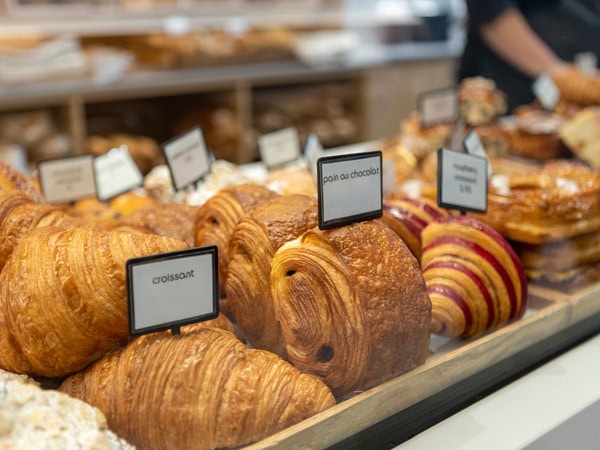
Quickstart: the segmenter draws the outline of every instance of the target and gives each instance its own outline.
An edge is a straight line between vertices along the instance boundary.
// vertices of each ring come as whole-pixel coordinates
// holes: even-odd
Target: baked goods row
[[[503,172],[493,159],[492,164],[505,184],[491,181],[488,213],[477,218],[458,216],[441,209],[431,200],[435,188],[423,171],[425,158],[403,145],[383,150],[392,160],[412,155],[414,163],[407,178],[420,177],[420,196],[408,196],[404,185],[387,194],[384,218],[325,231],[316,228],[316,197],[292,192],[298,188],[307,193],[307,183],[278,184],[287,191],[285,196],[257,184],[238,184],[220,189],[200,206],[172,202],[196,199],[193,193],[175,193],[160,187],[160,177],[147,176],[145,195],[125,194],[108,204],[86,199],[73,205],[53,206],[42,203],[35,181],[4,166],[0,186],[0,224],[3,266],[0,276],[0,367],[13,372],[60,379],[60,390],[100,408],[113,432],[141,448],[210,448],[233,447],[255,441],[426,362],[431,332],[452,336],[475,337],[523,315],[527,307],[527,282],[521,261],[505,237],[541,245],[567,240],[597,230],[599,172],[576,161],[553,161],[534,168],[515,163]],[[183,328],[181,336],[163,332],[135,339],[128,338],[124,262],[131,257],[209,244],[219,246],[220,307],[223,313],[216,321]],[[306,168],[279,171],[279,176],[290,182],[292,172],[301,179],[311,176]],[[497,215],[513,209],[524,213],[513,222]],[[522,182],[535,179],[534,189]],[[12,438],[13,428],[4,434]],[[268,181],[277,181],[273,172]]]

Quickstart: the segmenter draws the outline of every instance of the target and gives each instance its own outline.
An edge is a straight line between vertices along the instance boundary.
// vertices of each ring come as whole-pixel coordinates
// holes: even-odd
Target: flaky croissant
[[[61,376],[79,370],[112,348],[128,334],[125,276],[125,263],[128,258],[187,248],[183,242],[161,236],[118,232],[102,232],[84,228],[65,230],[53,227],[42,227],[22,237],[0,275],[0,367],[12,372],[51,377]]]
[[[225,286],[226,298],[221,302],[222,310],[233,318],[248,341],[253,347],[269,350],[285,358],[285,347],[279,323],[276,318],[271,293],[270,279],[271,263],[274,254],[281,245],[296,238],[308,230],[317,226],[317,203],[314,198],[303,195],[290,195],[273,199],[253,213],[249,214],[237,224],[231,239],[227,277]]]
[[[80,223],[78,219],[71,217],[64,212],[51,205],[45,204],[38,204],[28,195],[19,191],[0,191],[0,269],[4,266],[12,251],[23,235],[32,230],[39,227],[49,226],[72,227]]]
[[[218,261],[219,293],[223,293],[229,259],[228,254],[230,239],[236,224],[248,213],[256,209],[268,201],[278,196],[275,192],[258,185],[245,184],[227,187],[220,191],[202,206],[196,220],[194,231],[195,235],[195,246],[216,245],[218,248]]]
[[[167,332],[146,335],[130,343],[127,347],[106,356],[89,368],[66,379],[60,390],[98,407],[106,416],[109,424],[114,431],[140,448],[149,450],[230,448],[249,443],[278,431],[332,406],[335,402],[330,390],[315,377],[301,372],[275,355],[266,351],[249,349],[225,330],[198,327],[175,336]]]
[[[280,321],[289,359],[299,369],[316,374],[329,386],[337,398],[378,384],[424,363],[427,355],[430,336],[431,306],[417,260],[398,236],[381,221],[375,220],[324,231],[317,230],[307,232],[300,238],[281,247],[273,257],[271,276],[272,291],[277,317]]]

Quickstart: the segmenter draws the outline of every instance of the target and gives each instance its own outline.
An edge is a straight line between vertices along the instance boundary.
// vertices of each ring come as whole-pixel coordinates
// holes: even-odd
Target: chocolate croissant
[[[430,336],[431,306],[418,262],[400,238],[381,221],[368,221],[326,231],[315,230],[306,232],[303,236],[282,246],[273,257],[271,276],[272,293],[277,317],[280,321],[289,359],[298,369],[316,374],[329,386],[337,398],[378,384],[424,363],[427,355]]]
[[[218,265],[219,287],[220,294],[224,293],[224,286],[228,264],[228,251],[231,235],[237,223],[248,213],[256,209],[268,201],[278,196],[276,193],[262,186],[246,184],[227,187],[220,191],[200,208],[194,228],[196,246],[216,245],[218,249]]]
[[[279,197],[268,202],[252,214],[248,215],[237,224],[231,239],[229,258],[230,259],[225,287],[227,297],[221,302],[222,310],[233,318],[248,341],[253,347],[269,350],[285,358],[285,347],[279,323],[275,316],[269,277],[273,255],[281,245],[296,238],[308,230],[317,226],[317,203],[314,198],[299,194]]]
[[[52,377],[62,376],[81,369],[118,344],[128,333],[125,275],[125,262],[129,258],[187,248],[185,244],[173,239],[152,235],[94,231],[86,228],[75,228],[67,231],[54,227],[43,227],[30,232],[20,240],[0,275],[0,368],[13,372]]]
[[[106,356],[87,369],[66,379],[60,390],[98,407],[106,416],[110,427],[118,434],[141,449],[208,449],[237,447],[255,441],[291,425],[334,405],[335,401],[329,389],[315,377],[301,372],[275,355],[266,351],[249,349],[227,332],[219,329],[197,327],[174,336],[167,332],[146,335],[130,343],[127,347]]]

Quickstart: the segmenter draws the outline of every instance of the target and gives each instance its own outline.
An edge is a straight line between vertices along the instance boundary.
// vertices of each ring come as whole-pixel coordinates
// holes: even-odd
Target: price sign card
[[[489,179],[493,174],[492,168],[484,146],[480,139],[478,134],[476,130],[471,130],[467,135],[463,141],[463,145],[467,153],[472,155],[481,157],[486,159],[488,168],[487,172]]]
[[[419,95],[418,100],[418,107],[421,119],[421,123],[425,126],[433,125],[438,123],[455,121],[458,111],[458,103],[457,92],[455,88],[446,88],[444,89],[436,90],[425,92]]]
[[[295,160],[300,157],[300,145],[297,131],[294,127],[290,127],[281,130],[263,135],[259,139],[259,150],[262,161],[269,168],[274,168]]]
[[[172,176],[174,186],[176,190],[180,190],[192,184],[197,182],[210,171],[211,162],[211,158],[206,146],[201,129],[197,127],[188,132],[169,141],[163,144],[163,151]]]
[[[96,186],[94,170],[94,157],[91,155],[79,155],[77,156],[41,161],[38,165],[38,170],[41,188],[44,197],[48,203],[57,203],[70,202],[84,198],[96,196]]]
[[[382,198],[383,193],[382,184],[382,154],[380,151],[324,157],[320,158],[317,163],[318,175],[317,179],[318,187],[319,229],[327,229],[345,225],[350,223],[378,218],[382,216],[383,203]]]
[[[107,154],[96,157],[94,161],[94,167],[96,179],[98,198],[102,201],[106,201],[123,193],[131,190],[143,184],[143,177],[137,166],[128,151],[126,146],[123,146],[110,150]]]
[[[315,133],[310,133],[308,137],[304,152],[304,157],[314,179],[317,175],[317,160],[322,156],[323,152],[323,148],[318,137]]]
[[[438,149],[438,158],[437,202],[442,207],[464,211],[485,212],[487,208],[487,189],[488,185],[487,168],[487,159],[482,157],[446,149]]]
[[[553,111],[560,97],[560,91],[552,79],[547,73],[543,73],[533,82],[533,91],[537,99],[545,110]]]
[[[218,316],[218,283],[217,246],[208,246],[161,254],[129,259],[126,264],[129,313],[129,331],[132,336],[168,329],[177,329],[182,325],[213,319]]]
[[[595,76],[598,70],[597,65],[597,58],[595,53],[591,52],[583,52],[575,54],[574,58],[574,62],[578,69],[584,74],[590,76]]]

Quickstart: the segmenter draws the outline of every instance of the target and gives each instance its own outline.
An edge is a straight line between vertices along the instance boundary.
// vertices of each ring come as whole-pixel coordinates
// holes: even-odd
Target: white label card
[[[449,209],[457,209],[463,211],[485,212],[487,208],[487,189],[488,185],[487,168],[487,159],[481,157],[446,149],[438,149],[438,172],[437,201],[440,206]]]
[[[480,139],[478,134],[476,130],[473,130],[468,133],[463,142],[464,147],[468,154],[478,156],[486,159],[488,166],[488,178],[490,178],[493,174],[492,168],[484,146]]]
[[[323,157],[318,160],[318,179],[319,229],[333,228],[355,222],[373,219],[381,217],[383,205],[382,198],[382,155],[380,151],[355,154]]]
[[[94,157],[91,155],[81,155],[77,156],[43,161],[38,164],[38,170],[41,188],[44,197],[48,203],[57,203],[70,202],[84,198],[96,196],[96,187],[94,171]]]
[[[419,95],[418,102],[421,122],[424,126],[428,126],[443,122],[450,122],[456,119],[458,111],[458,105],[457,92],[455,88],[444,89],[425,92]]]
[[[131,335],[138,335],[211,319],[218,315],[218,287],[217,246],[210,246],[130,259],[126,262],[129,315],[129,331]]]
[[[595,53],[591,52],[584,52],[575,54],[574,62],[578,69],[584,74],[588,76],[595,76],[597,73],[597,58]]]
[[[307,164],[308,165],[312,175],[316,180],[317,174],[317,161],[323,154],[323,148],[318,137],[315,133],[310,133],[308,137],[304,152],[304,157]]]
[[[262,161],[268,168],[273,168],[295,160],[300,157],[300,144],[297,130],[293,127],[290,127],[260,136],[259,141],[259,150]]]
[[[170,169],[175,189],[180,190],[198,181],[210,171],[211,159],[208,151],[206,147],[202,132],[200,128],[195,128],[190,131],[163,144],[163,149],[167,163]]]
[[[537,78],[533,84],[533,91],[537,99],[543,107],[545,109],[549,111],[553,111],[560,97],[560,91],[552,79],[548,74],[544,73]]]
[[[128,151],[126,146],[122,146],[111,150],[106,154],[95,158],[94,163],[98,196],[101,201],[106,201],[123,193],[131,190],[143,184],[143,177],[137,166]]]

